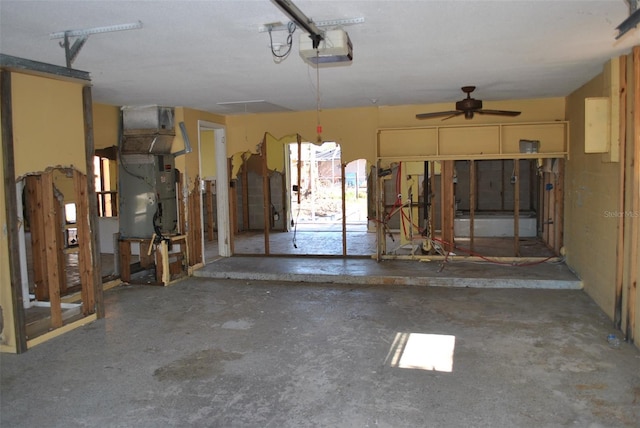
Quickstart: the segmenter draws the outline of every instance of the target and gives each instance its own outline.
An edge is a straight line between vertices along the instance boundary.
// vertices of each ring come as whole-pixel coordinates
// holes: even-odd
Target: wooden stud
[[[633,342],[635,335],[637,288],[639,267],[638,266],[638,248],[640,244],[640,219],[638,215],[640,212],[640,46],[635,46],[632,51],[633,59],[633,103],[632,107],[633,113],[633,119],[632,128],[633,132],[632,149],[632,162],[633,168],[631,172],[631,214],[630,222],[631,230],[629,256],[629,274],[627,304],[627,320],[625,334],[628,341]]]
[[[470,220],[469,224],[470,242],[470,249],[472,253],[474,250],[474,245],[475,229],[474,225],[475,221],[476,197],[477,179],[477,166],[474,160],[470,160]]]
[[[453,181],[454,177],[454,161],[450,160],[446,160],[441,162],[441,197],[442,201],[441,208],[441,223],[442,239],[445,244],[444,246],[446,251],[453,251],[454,247],[454,227],[455,205],[454,185]]]
[[[57,227],[56,232],[58,236],[56,253],[57,259],[57,265],[59,268],[58,276],[60,279],[59,287],[61,296],[67,292],[66,263],[66,259],[64,251],[65,250],[66,232],[65,228],[66,222],[64,212],[64,201],[55,197],[55,215],[54,222]]]
[[[61,284],[59,260],[58,258],[59,232],[59,225],[56,221],[56,199],[54,195],[54,190],[53,175],[52,171],[48,171],[42,174],[42,204],[44,212],[44,232],[46,251],[46,274],[49,290],[49,299],[51,306],[51,328],[60,328],[63,324],[61,305],[60,284]]]
[[[120,272],[120,279],[124,282],[129,283],[131,280],[131,245],[130,241],[124,240],[120,240],[119,243]]]
[[[91,86],[83,86],[83,106],[84,128],[87,186],[88,210],[88,220],[89,230],[88,232],[91,237],[85,244],[90,245],[89,252],[91,256],[92,274],[92,284],[88,285],[90,291],[94,294],[93,299],[95,303],[95,310],[98,318],[104,318],[104,305],[101,270],[100,243],[98,229],[98,217],[97,202],[94,177],[94,160],[93,162],[95,148],[93,132],[93,106]]]
[[[347,215],[346,204],[346,164],[342,163],[341,166],[341,186],[342,208],[342,244],[343,256],[346,257],[347,255],[347,238],[346,219]]]
[[[12,100],[11,72],[7,70],[0,70],[0,113],[1,148],[3,167],[3,178],[5,193],[5,211],[7,226],[7,234],[9,257],[9,270],[11,298],[13,313],[13,332],[16,342],[16,352],[21,353],[27,351],[26,327],[22,286],[22,277],[20,268],[19,249],[18,214],[15,209],[17,199],[15,175]],[[6,322],[4,327],[8,327],[10,323]]]
[[[81,283],[81,294],[83,306],[83,313],[85,316],[95,313],[95,294],[93,278],[93,266],[90,248],[91,237],[90,233],[88,199],[87,191],[88,187],[87,182],[87,176],[74,169],[73,174],[74,186],[76,197],[76,205],[79,251],[78,258]]]
[[[435,191],[436,180],[435,167],[435,161],[430,161],[430,170],[429,185],[430,197],[431,205],[430,203],[429,222],[429,226],[430,234],[429,238],[434,238],[436,224],[435,223],[436,204]]]
[[[297,134],[298,153],[297,170],[297,183],[298,189],[297,196],[298,204],[301,204],[301,194],[302,196],[301,187],[302,162],[302,138],[300,134]]]
[[[627,106],[627,57],[623,55],[619,58],[620,64],[620,90],[618,102],[619,104],[619,157],[619,189],[618,212],[625,212],[625,207],[626,183],[625,176],[626,168]],[[614,309],[614,327],[621,331],[622,321],[624,271],[625,216],[618,216],[617,231],[616,260],[615,304]]]
[[[515,257],[520,257],[519,233],[520,205],[520,163],[519,159],[513,159],[514,165],[513,174],[515,178],[515,183],[513,183],[514,203],[514,253]]]
[[[49,299],[49,293],[46,275],[46,249],[44,233],[44,219],[42,203],[42,184],[40,175],[30,175],[25,178],[26,186],[27,206],[30,229],[32,252],[32,260],[35,289],[35,296],[37,301],[45,301]]]
[[[233,255],[235,249],[234,246],[235,235],[236,235],[238,228],[237,201],[237,193],[236,189],[233,184],[234,182],[231,177],[232,173],[232,159],[228,157],[227,162],[227,181],[224,185],[228,186],[229,192],[229,196],[228,200],[230,217],[229,219],[230,223],[229,240],[230,254]],[[221,185],[224,183],[220,183]]]
[[[250,230],[249,193],[249,187],[248,160],[244,153],[242,156],[241,178],[242,180],[242,192],[243,230],[248,231]]]
[[[264,225],[264,254],[269,256],[270,252],[269,244],[270,238],[271,212],[270,191],[270,180],[267,159],[267,143],[266,132],[262,141],[261,151],[262,161],[263,205]]]
[[[206,183],[205,192],[205,200],[207,215],[206,219],[207,229],[207,240],[212,242],[215,238],[214,227],[214,208],[213,199],[215,196],[213,193],[213,182],[209,180],[204,183]]]
[[[565,166],[564,159],[557,159],[558,165],[558,173],[556,176],[556,184],[554,185],[555,193],[555,199],[554,203],[555,207],[554,228],[555,233],[554,238],[554,250],[556,255],[558,255],[563,245],[564,206],[564,168]]]

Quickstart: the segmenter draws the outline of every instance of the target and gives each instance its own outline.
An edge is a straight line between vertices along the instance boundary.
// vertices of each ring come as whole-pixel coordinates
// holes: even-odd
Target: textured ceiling
[[[462,98],[461,85],[477,85],[476,98],[495,100],[566,96],[600,72],[605,61],[640,44],[640,29],[635,29],[616,41],[616,28],[630,13],[624,0],[592,1],[392,1],[365,1],[293,0],[304,13],[316,21],[360,17],[366,22],[346,27],[354,46],[354,61],[348,66],[320,68],[320,104],[322,109],[379,105],[425,104],[454,101]],[[94,101],[116,105],[149,105],[185,106],[223,114],[281,110],[312,110],[316,108],[316,71],[298,56],[299,29],[294,35],[292,54],[279,64],[273,60],[269,47],[269,35],[258,31],[264,23],[288,22],[288,18],[269,0],[251,1],[14,1],[0,0],[0,49],[2,53],[64,66],[64,50],[48,35],[53,32],[142,21],[143,29],[91,35],[72,67],[92,73]],[[284,43],[287,33],[273,32],[274,42]]]

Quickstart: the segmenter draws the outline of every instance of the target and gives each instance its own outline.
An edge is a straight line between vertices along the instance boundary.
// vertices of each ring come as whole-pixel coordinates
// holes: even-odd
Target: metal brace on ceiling
[[[59,45],[65,49],[66,67],[71,68],[73,62],[88,39],[89,35],[92,34],[130,30],[143,28],[141,20],[134,23],[122,24],[109,26],[75,30],[68,30],[49,34],[50,39],[64,38],[64,42],[59,42]],[[70,39],[76,36],[76,39],[71,46]]]
[[[630,16],[626,19],[616,28],[619,32],[615,39],[618,39],[629,31],[637,26],[640,22],[640,10],[638,7],[640,0],[625,0],[629,7],[630,12]]]

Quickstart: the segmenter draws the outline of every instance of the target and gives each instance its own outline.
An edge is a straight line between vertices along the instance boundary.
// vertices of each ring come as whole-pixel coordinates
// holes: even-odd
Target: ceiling
[[[628,4],[622,0],[592,1],[452,1],[366,1],[294,0],[296,5],[315,21],[363,17],[364,23],[346,26],[354,47],[354,59],[350,65],[319,68],[321,109],[451,102],[462,98],[461,85],[477,85],[474,96],[485,101],[566,96],[602,71],[604,62],[640,43],[640,29],[634,29],[616,41],[616,27],[630,14]],[[146,105],[185,106],[221,114],[287,110],[313,110],[317,108],[316,69],[307,65],[298,54],[299,29],[294,33],[292,53],[283,61],[275,63],[269,48],[269,34],[258,29],[265,24],[275,22],[287,23],[289,19],[270,0],[148,1],[0,1],[0,53],[65,66],[65,51],[48,35],[53,32],[98,27],[142,21],[143,29],[91,35],[72,66],[91,73],[94,101],[114,105]],[[285,43],[286,31],[273,31],[274,43]]]

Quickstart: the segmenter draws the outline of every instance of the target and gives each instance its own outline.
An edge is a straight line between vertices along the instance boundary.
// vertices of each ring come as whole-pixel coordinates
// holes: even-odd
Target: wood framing
[[[558,167],[558,171],[556,175],[556,183],[554,187],[554,198],[555,196],[554,204],[555,208],[554,225],[554,231],[555,233],[553,243],[554,241],[553,249],[555,254],[558,255],[563,245],[564,231],[564,186],[565,164],[565,159],[557,159]]]
[[[5,212],[7,224],[8,252],[12,255],[9,259],[11,300],[13,316],[13,324],[5,322],[5,329],[12,325],[15,338],[16,353],[21,353],[27,351],[27,340],[26,335],[24,306],[22,290],[22,280],[19,257],[15,256],[19,253],[18,214],[15,209],[17,199],[15,177],[12,96],[11,71],[0,70],[0,110],[1,145],[3,164],[3,178],[5,193]]]
[[[242,218],[243,224],[243,230],[246,231],[250,230],[250,224],[249,201],[249,179],[248,170],[247,155],[245,152],[242,156],[241,178],[242,186],[241,190],[242,194],[242,210],[243,214]]]
[[[473,254],[474,250],[474,237],[475,233],[474,229],[476,204],[477,173],[477,166],[474,160],[470,160],[470,200],[469,204],[470,210],[470,220],[469,224],[470,242],[470,250]]]
[[[213,192],[214,181],[208,180],[205,183],[205,203],[207,215],[206,217],[207,233],[207,240],[212,242],[215,238],[215,234],[214,209],[214,203],[213,203],[215,195]]]
[[[454,223],[455,206],[454,183],[454,160],[446,160],[441,162],[441,234],[444,245],[445,251],[453,251],[455,243]]]
[[[91,257],[89,262],[92,266],[92,285],[88,293],[93,293],[93,301],[95,305],[95,312],[98,318],[104,318],[104,305],[102,284],[101,269],[100,245],[98,229],[98,212],[95,182],[92,178],[87,180],[88,232],[91,238],[84,243],[90,246],[86,254]],[[95,148],[93,130],[93,106],[91,86],[85,85],[82,92],[83,107],[84,129],[86,164],[87,177],[94,177],[94,154]]]
[[[512,179],[515,178],[514,187],[514,205],[513,209],[514,215],[513,214],[514,232],[514,253],[515,257],[520,257],[520,235],[519,231],[520,221],[519,223],[520,215],[520,159],[513,159],[514,164],[513,175]]]
[[[270,239],[271,212],[270,189],[270,182],[268,165],[267,144],[266,132],[263,138],[261,147],[262,167],[262,179],[263,201],[264,231],[264,255],[270,255],[270,247],[269,243]]]
[[[346,220],[347,216],[346,205],[346,164],[341,162],[341,191],[342,203],[341,207],[342,209],[342,248],[343,256],[347,257],[347,239]]]
[[[86,316],[95,313],[95,289],[97,285],[94,282],[94,266],[91,251],[91,244],[92,237],[90,232],[89,215],[89,199],[87,193],[88,189],[87,176],[74,169],[73,174],[74,186],[76,197],[76,210],[79,215],[77,217],[78,239],[79,244],[78,264],[81,282],[81,296],[83,305],[82,307],[83,315]]]
[[[625,208],[626,182],[625,177],[626,167],[627,109],[627,57],[622,55],[619,59],[619,73],[620,93],[618,94],[619,112],[619,160],[620,164],[619,173],[619,189],[618,212],[624,212]],[[622,216],[618,216],[617,231],[616,260],[616,273],[614,315],[614,327],[621,331],[622,323],[623,290],[624,280],[624,264],[625,218]]]
[[[626,337],[630,342],[634,341],[635,333],[637,288],[639,268],[639,253],[638,253],[640,242],[640,209],[640,45],[633,48],[632,58],[633,64],[633,120],[632,127],[633,131],[632,150],[631,154],[632,158],[631,184],[630,188],[631,192],[630,240],[629,257],[629,271],[627,305],[627,320],[625,332]]]
[[[57,208],[57,201],[54,195],[53,172],[49,171],[42,174],[42,205],[44,216],[44,233],[46,252],[46,275],[49,293],[49,299],[51,306],[51,328],[58,328],[63,325],[60,288],[62,279],[60,274],[61,268],[58,255],[59,241],[59,224],[56,212]]]

